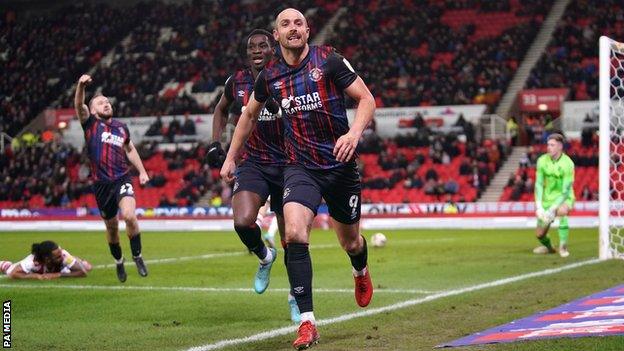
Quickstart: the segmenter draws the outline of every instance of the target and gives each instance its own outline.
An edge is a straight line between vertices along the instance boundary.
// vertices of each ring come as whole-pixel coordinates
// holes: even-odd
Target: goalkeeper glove
[[[206,160],[210,168],[220,168],[223,164],[226,157],[226,154],[222,147],[220,143],[216,141],[209,145],[208,153],[206,155]]]

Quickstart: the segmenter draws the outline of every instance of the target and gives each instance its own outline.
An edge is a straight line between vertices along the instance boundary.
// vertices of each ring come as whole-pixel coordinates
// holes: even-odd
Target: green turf
[[[0,298],[13,300],[13,347],[17,350],[184,350],[190,347],[243,337],[290,325],[285,292],[271,289],[286,289],[288,285],[281,255],[273,271],[271,284],[266,294],[258,295],[251,291],[257,259],[245,253],[235,233],[143,233],[144,255],[146,260],[221,253],[227,256],[149,264],[150,275],[146,278],[139,277],[134,267],[128,266],[129,280],[122,286],[174,287],[248,288],[248,291],[206,291],[71,289],[49,288],[66,285],[119,287],[113,268],[97,268],[86,278],[45,282],[0,280]],[[320,327],[321,343],[314,348],[321,350],[431,350],[435,345],[538,312],[622,283],[624,277],[621,261],[608,261],[554,274],[431,301],[401,309]],[[555,256],[537,256],[530,253],[536,243],[531,230],[490,230],[386,231],[388,246],[381,249],[370,249],[369,260],[373,280],[378,289],[369,308],[377,308],[447,290],[460,288],[595,258],[597,253],[597,230],[573,230],[570,239],[571,256],[566,259]],[[348,257],[341,250],[333,233],[320,231],[312,234],[312,253],[315,288],[348,289],[348,292],[315,292],[315,316],[320,320],[360,311],[353,298],[351,273]],[[103,233],[48,232],[44,233],[0,233],[0,258],[16,261],[25,256],[31,243],[46,239],[53,239],[73,254],[87,259],[95,265],[112,264]],[[467,348],[467,350],[624,350],[624,337],[603,338],[563,339]],[[226,350],[289,350],[294,334],[290,333],[263,341],[233,346]],[[431,293],[389,293],[382,289],[422,289]],[[124,253],[129,254],[128,240],[123,239]],[[36,289],[18,288],[26,285],[40,287]]]

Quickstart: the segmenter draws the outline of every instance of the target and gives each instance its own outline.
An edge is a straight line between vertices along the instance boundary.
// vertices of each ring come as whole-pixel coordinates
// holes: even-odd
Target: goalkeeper
[[[547,153],[539,157],[537,163],[535,190],[535,198],[537,222],[536,235],[541,245],[532,251],[537,254],[556,253],[547,234],[550,226],[556,216],[560,217],[558,232],[559,236],[559,253],[562,258],[570,255],[567,246],[569,232],[568,215],[573,207],[575,196],[573,188],[574,178],[574,163],[563,151],[564,136],[555,132],[547,138]]]

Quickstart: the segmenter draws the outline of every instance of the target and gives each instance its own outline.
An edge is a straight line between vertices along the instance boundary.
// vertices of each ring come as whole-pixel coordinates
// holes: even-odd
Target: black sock
[[[312,267],[308,244],[294,243],[290,243],[288,246],[288,257],[287,270],[292,294],[295,298],[298,306],[301,313],[309,312],[313,311],[312,286]]]
[[[235,226],[235,230],[243,244],[260,259],[264,259],[267,254],[267,249],[261,237],[261,230],[259,226],[255,223],[251,226]]]
[[[142,247],[141,242],[140,233],[137,233],[136,235],[130,238],[130,244],[133,257],[137,257],[141,255]]]
[[[348,254],[352,265],[355,270],[360,271],[366,267],[367,263],[367,244],[366,240],[362,235],[363,243],[363,248],[361,252],[355,255]]]
[[[116,260],[120,260],[122,257],[122,251],[119,243],[109,243],[109,245],[110,251],[112,255]]]

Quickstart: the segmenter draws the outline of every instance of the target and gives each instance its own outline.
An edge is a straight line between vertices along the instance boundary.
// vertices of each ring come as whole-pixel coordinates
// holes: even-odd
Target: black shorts
[[[98,182],[93,185],[96,200],[101,217],[106,220],[113,218],[118,215],[119,203],[122,198],[127,196],[134,197],[134,192],[131,180],[128,178],[124,178],[111,182]]]
[[[284,175],[284,192],[283,203],[296,202],[310,208],[316,216],[322,197],[327,204],[330,216],[340,223],[351,224],[359,222],[361,213],[361,185],[359,173],[356,164],[354,162],[332,169],[310,169],[297,165],[290,165],[285,168]]]
[[[284,167],[280,166],[266,165],[261,164],[251,161],[245,161],[237,167],[236,174],[236,178],[233,189],[233,195],[239,192],[244,191],[252,192],[260,196],[263,205],[269,196],[271,196],[270,207],[272,211],[278,214],[282,215],[283,175]]]

